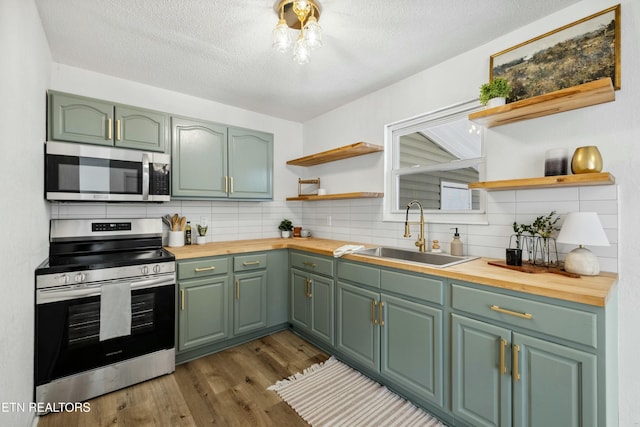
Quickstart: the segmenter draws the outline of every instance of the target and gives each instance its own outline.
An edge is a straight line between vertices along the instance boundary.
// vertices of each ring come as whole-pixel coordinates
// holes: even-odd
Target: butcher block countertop
[[[617,281],[617,274],[604,272],[597,276],[585,276],[574,278],[552,273],[527,273],[507,269],[487,264],[495,259],[481,258],[444,268],[435,268],[411,262],[353,254],[342,256],[342,258],[371,264],[433,275],[450,279],[466,281],[495,287],[595,306],[604,307]],[[268,238],[262,239],[220,242],[214,242],[203,245],[194,245],[179,247],[167,247],[166,249],[173,253],[177,260],[235,254],[278,249],[296,249],[333,257],[333,251],[343,245],[359,243],[316,238]],[[365,244],[364,247],[374,247],[378,245]]]

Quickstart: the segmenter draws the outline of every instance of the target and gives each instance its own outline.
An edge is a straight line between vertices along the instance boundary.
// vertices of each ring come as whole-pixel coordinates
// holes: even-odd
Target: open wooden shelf
[[[484,189],[488,191],[526,189],[578,186],[608,185],[615,184],[615,177],[608,172],[602,172],[600,173],[588,173],[572,175],[550,176],[531,178],[490,181],[469,183],[468,187],[471,189]]]
[[[383,147],[381,146],[364,142],[358,142],[349,145],[330,150],[299,158],[287,161],[287,165],[307,166],[311,166],[358,156],[371,153],[383,151]]]
[[[496,107],[483,110],[468,115],[470,121],[488,128],[544,116],[616,100],[611,78],[604,78],[598,80],[519,101]]]
[[[316,195],[306,195],[302,196],[290,197],[285,200],[289,201],[308,201],[331,200],[347,199],[366,198],[379,198],[383,197],[384,193],[370,192],[354,192],[350,193],[329,194],[320,196]]]

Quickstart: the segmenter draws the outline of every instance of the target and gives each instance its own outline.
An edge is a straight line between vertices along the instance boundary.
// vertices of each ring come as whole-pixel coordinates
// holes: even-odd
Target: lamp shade
[[[598,216],[596,212],[574,212],[568,214],[565,219],[557,239],[555,240],[560,243],[595,246],[609,246],[609,242],[604,231]]]

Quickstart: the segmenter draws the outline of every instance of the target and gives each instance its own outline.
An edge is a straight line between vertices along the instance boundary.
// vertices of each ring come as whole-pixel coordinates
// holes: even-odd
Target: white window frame
[[[402,169],[397,166],[397,157],[400,137],[406,135],[423,130],[430,125],[438,125],[463,118],[484,107],[476,100],[460,103],[393,123],[385,125],[384,171],[385,175],[384,184],[383,215],[383,221],[404,222],[406,210],[397,207],[399,175],[439,170],[456,169],[473,166],[478,168],[480,181],[485,180],[486,160],[484,142],[484,127],[477,127],[482,141],[481,157],[473,159],[460,160],[436,165],[420,166]],[[425,211],[425,222],[432,223],[459,224],[488,224],[486,209],[486,193],[480,189],[480,210],[458,211],[429,210]]]

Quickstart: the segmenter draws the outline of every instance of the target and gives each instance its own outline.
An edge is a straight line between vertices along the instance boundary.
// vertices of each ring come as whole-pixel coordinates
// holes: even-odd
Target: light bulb
[[[312,49],[318,48],[322,46],[322,29],[318,23],[317,18],[313,15],[308,18],[306,25],[304,27],[304,37],[307,42],[308,46]]]
[[[277,24],[273,32],[273,42],[272,47],[276,49],[279,52],[286,52],[291,46],[291,39],[289,33],[289,28],[286,23],[285,19],[280,19]]]
[[[301,33],[294,46],[293,51],[293,60],[300,64],[307,64],[310,60],[310,56],[311,50],[307,42],[304,37],[303,33]]]

